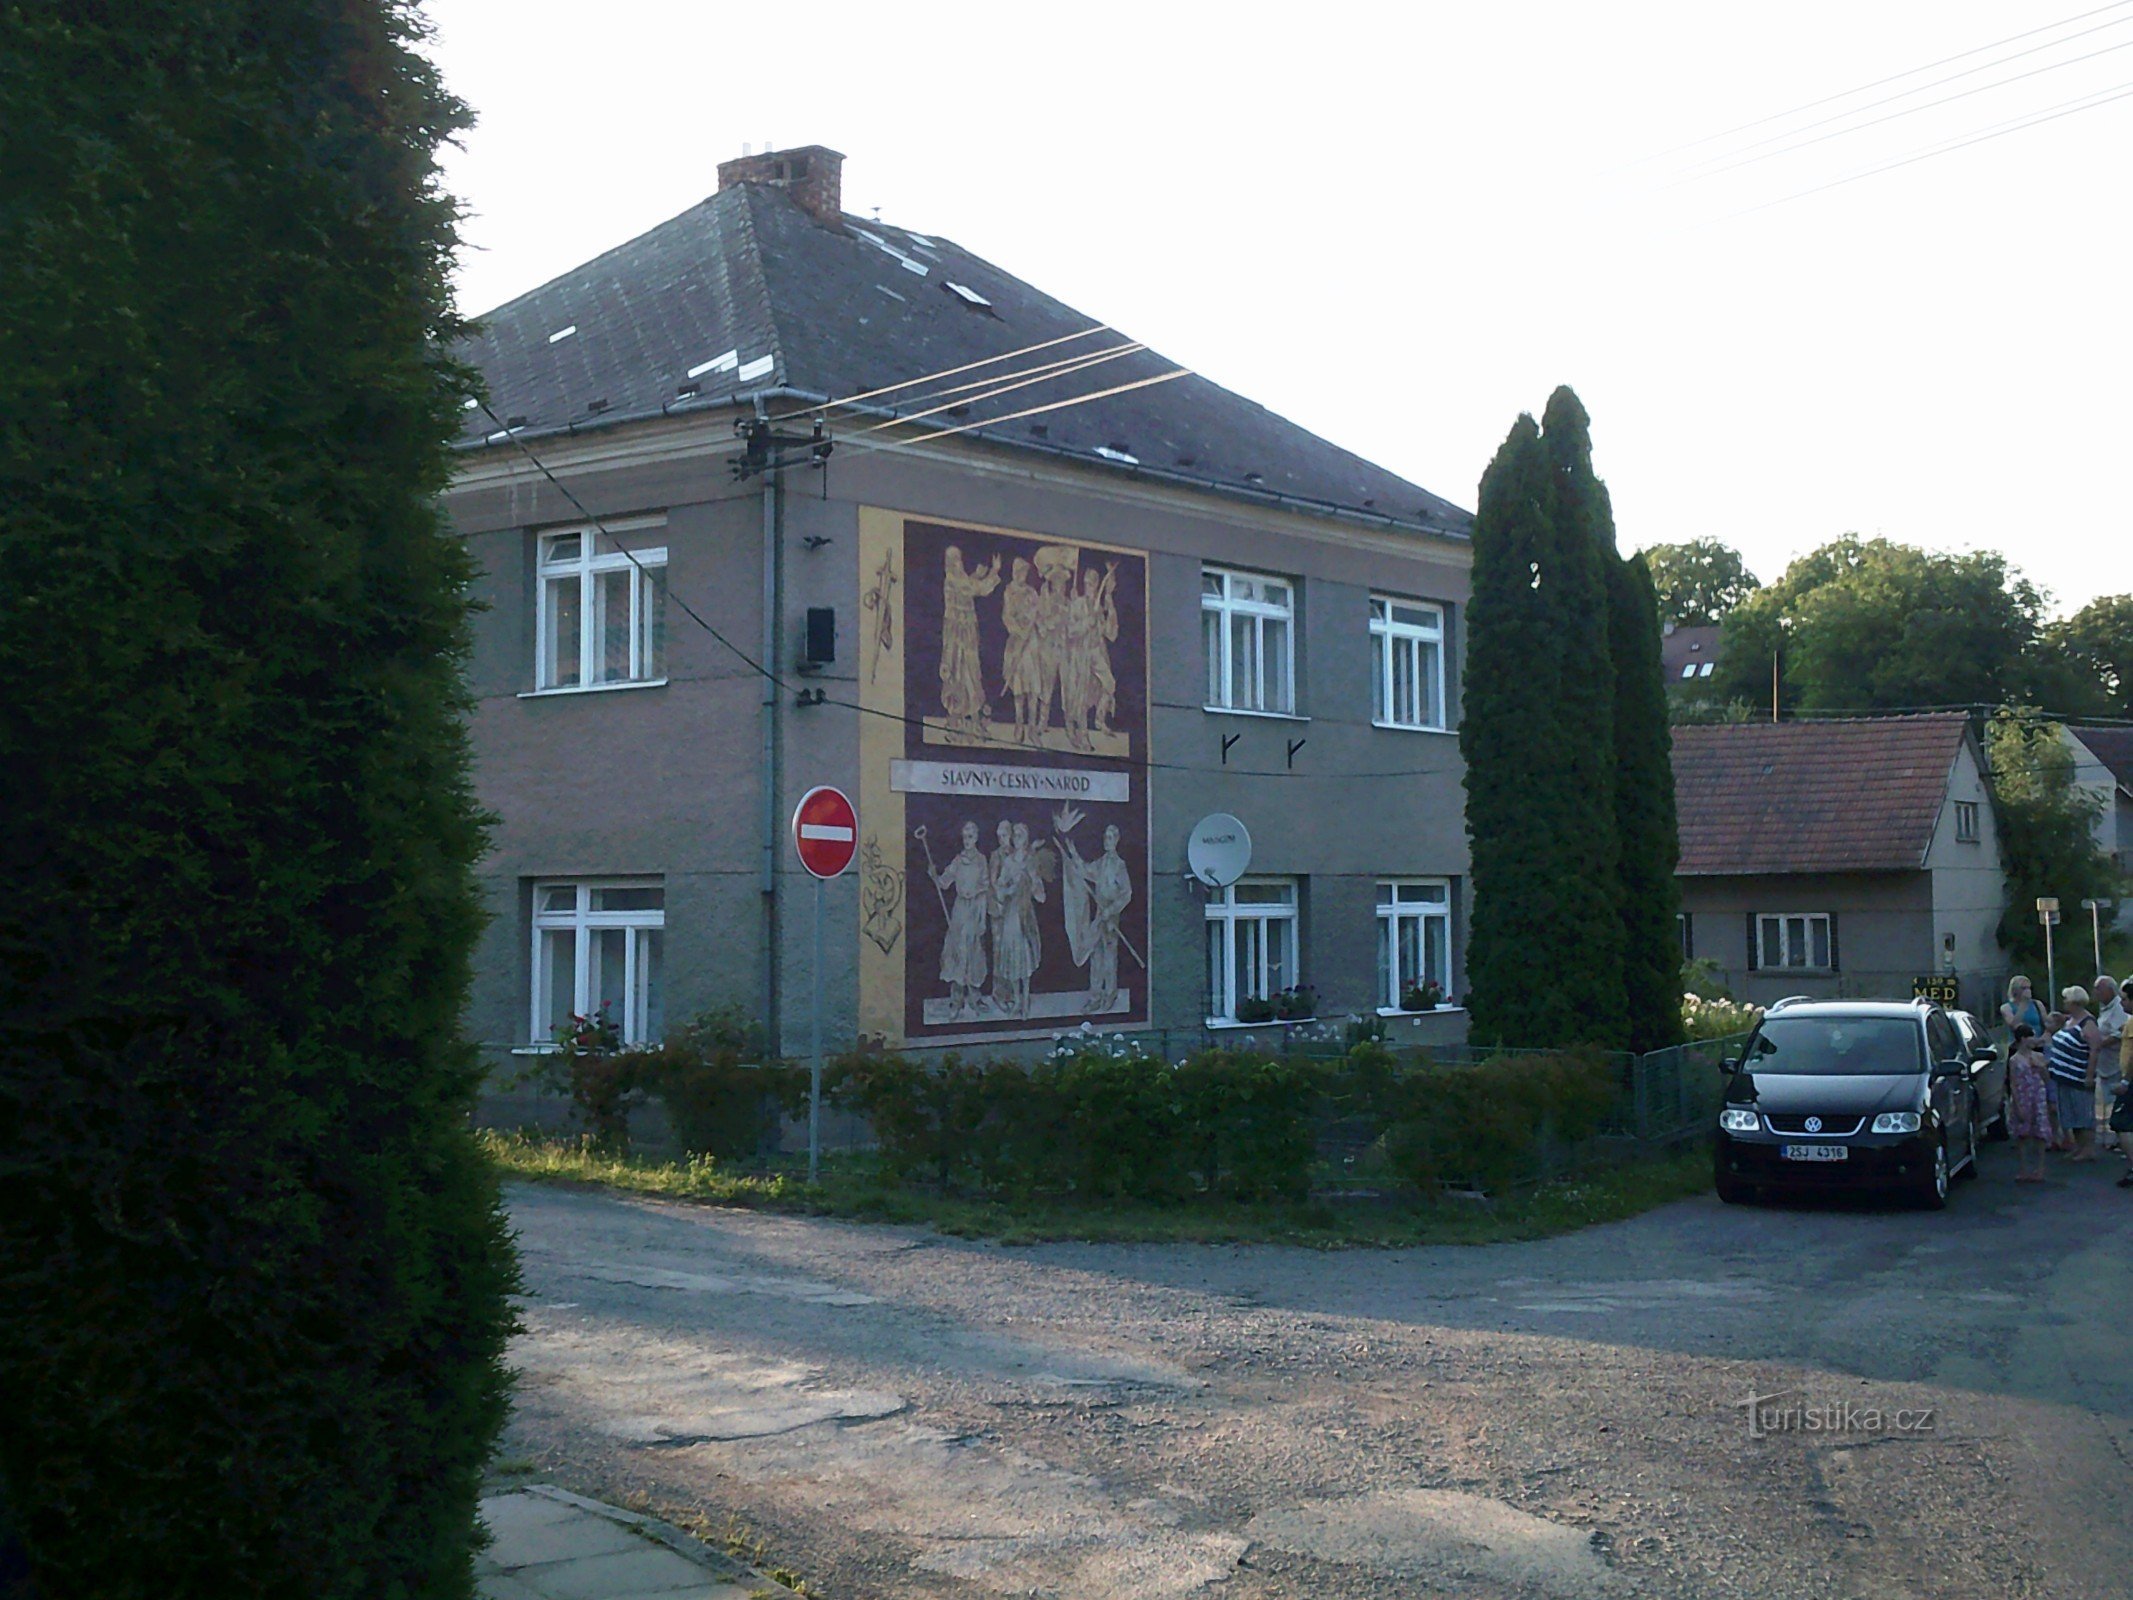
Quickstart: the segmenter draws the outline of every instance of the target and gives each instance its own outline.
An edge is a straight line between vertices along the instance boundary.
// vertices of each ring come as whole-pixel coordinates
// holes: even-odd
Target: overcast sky
[[[2064,609],[2133,587],[2126,470],[2130,396],[2128,157],[2133,91],[2133,7],[2072,0],[1803,0],[1760,10],[1703,3],[1342,5],[813,6],[754,12],[663,0],[429,0],[443,72],[480,118],[446,168],[469,213],[460,284],[464,309],[485,311],[681,211],[715,189],[715,165],[751,146],[824,143],[845,153],[845,209],[946,237],[1173,358],[1469,508],[1481,471],[1515,416],[1569,381],[1586,402],[1625,548],[1709,536],[1735,544],[1762,578],[1847,529],[1945,549],[2001,548]],[[1800,198],[1802,191],[2091,98],[2099,104]],[[1947,64],[1777,120],[1763,119],[1960,53]]]

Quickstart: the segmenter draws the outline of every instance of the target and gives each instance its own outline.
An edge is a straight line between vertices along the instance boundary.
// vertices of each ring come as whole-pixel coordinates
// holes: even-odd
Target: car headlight
[[[1750,1109],[1729,1108],[1722,1111],[1719,1121],[1724,1130],[1736,1132],[1754,1132],[1759,1130],[1760,1122],[1758,1114]]]
[[[1899,1112],[1886,1112],[1876,1115],[1870,1131],[1877,1134],[1896,1133],[1915,1133],[1921,1128],[1921,1114],[1913,1111]]]

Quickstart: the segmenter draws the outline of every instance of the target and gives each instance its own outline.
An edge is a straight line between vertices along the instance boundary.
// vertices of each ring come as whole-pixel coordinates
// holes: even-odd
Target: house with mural
[[[807,1037],[815,898],[786,837],[793,806],[812,785],[836,784],[858,803],[858,862],[825,893],[826,1038],[914,1049],[1030,1048],[1082,1026],[1198,1039],[1204,1030],[1383,1012],[1403,1038],[1459,1038],[1460,965],[1468,877],[1457,730],[1471,517],[1455,505],[1196,375],[944,238],[843,213],[840,154],[808,146],[728,161],[704,202],[488,314],[464,351],[487,388],[468,416],[447,508],[480,570],[473,728],[481,799],[497,814],[472,1028],[497,1059],[540,1050],[571,1016],[601,1011],[631,1040],[708,1007],[736,1006],[789,1048]],[[1234,816],[1251,843],[1241,877],[1211,886],[1188,873],[1188,835],[1210,814]]]
[[[1903,999],[1930,985],[1951,985],[1960,1004],[1990,1017],[2007,967],[1996,932],[2007,894],[1981,750],[1969,717],[1951,714],[1688,726],[1673,729],[1673,761],[1681,845],[1678,867],[1684,956],[1710,965],[1733,995],[1762,1004],[1792,995]]]

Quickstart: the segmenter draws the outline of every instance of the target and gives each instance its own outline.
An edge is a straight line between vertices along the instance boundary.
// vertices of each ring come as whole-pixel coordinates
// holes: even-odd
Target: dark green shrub
[[[676,1141],[686,1153],[730,1161],[755,1156],[773,1143],[781,1113],[792,1106],[798,1076],[798,1110],[805,1111],[805,1075],[784,1064],[764,1062],[763,1032],[731,1008],[710,1012],[670,1030],[659,1047],[627,1053],[618,1059],[616,1077],[662,1103]]]
[[[448,1600],[469,1595],[481,1472],[505,1413],[513,1264],[494,1177],[468,1127],[480,1065],[460,1032],[471,947],[483,920],[471,873],[484,848],[463,727],[469,560],[437,510],[460,420],[448,283],[454,207],[436,186],[435,145],[464,119],[416,48],[413,7],[388,0],[282,6],[254,0],[143,0],[131,5],[0,5],[0,96],[7,248],[0,250],[0,557],[0,767],[8,777],[0,937],[0,1480],[42,1600]]]
[[[1207,1191],[1240,1200],[1301,1199],[1306,1193],[1314,1146],[1312,1118],[1328,1075],[1308,1059],[1207,1050],[1173,1070],[1183,1114],[1182,1138]]]
[[[1089,1051],[1045,1062],[1030,1075],[1034,1098],[1043,1115],[1045,1136],[1031,1152],[1039,1182],[1046,1187],[1064,1187],[1085,1198],[1161,1200],[1189,1194],[1192,1183],[1186,1149],[1185,1107],[1176,1074],[1163,1061]]]
[[[1615,1076],[1603,1059],[1570,1053],[1496,1058],[1474,1066],[1424,1067],[1400,1077],[1388,1095],[1387,1152],[1397,1171],[1427,1194],[1447,1186],[1470,1185],[1491,1193],[1542,1176],[1545,1157],[1553,1146],[1574,1143],[1596,1133],[1618,1098]]]

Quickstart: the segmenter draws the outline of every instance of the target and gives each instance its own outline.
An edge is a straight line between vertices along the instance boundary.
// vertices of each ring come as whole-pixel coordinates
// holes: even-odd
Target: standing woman
[[[2025,1026],[2034,1035],[2041,1037],[2045,1031],[2045,1012],[2033,996],[2031,980],[2027,976],[2017,975],[2009,979],[2006,1002],[2000,1008],[2001,1020],[2011,1029]]]
[[[2068,1162],[2085,1162],[2095,1159],[2094,1055],[2101,1042],[2101,1034],[2089,1009],[2089,991],[2077,985],[2067,987],[2061,996],[2067,1013],[2063,1024],[2052,1034],[2047,1051],[2048,1073],[2051,1080],[2059,1129],[2072,1136],[2073,1150]]]

